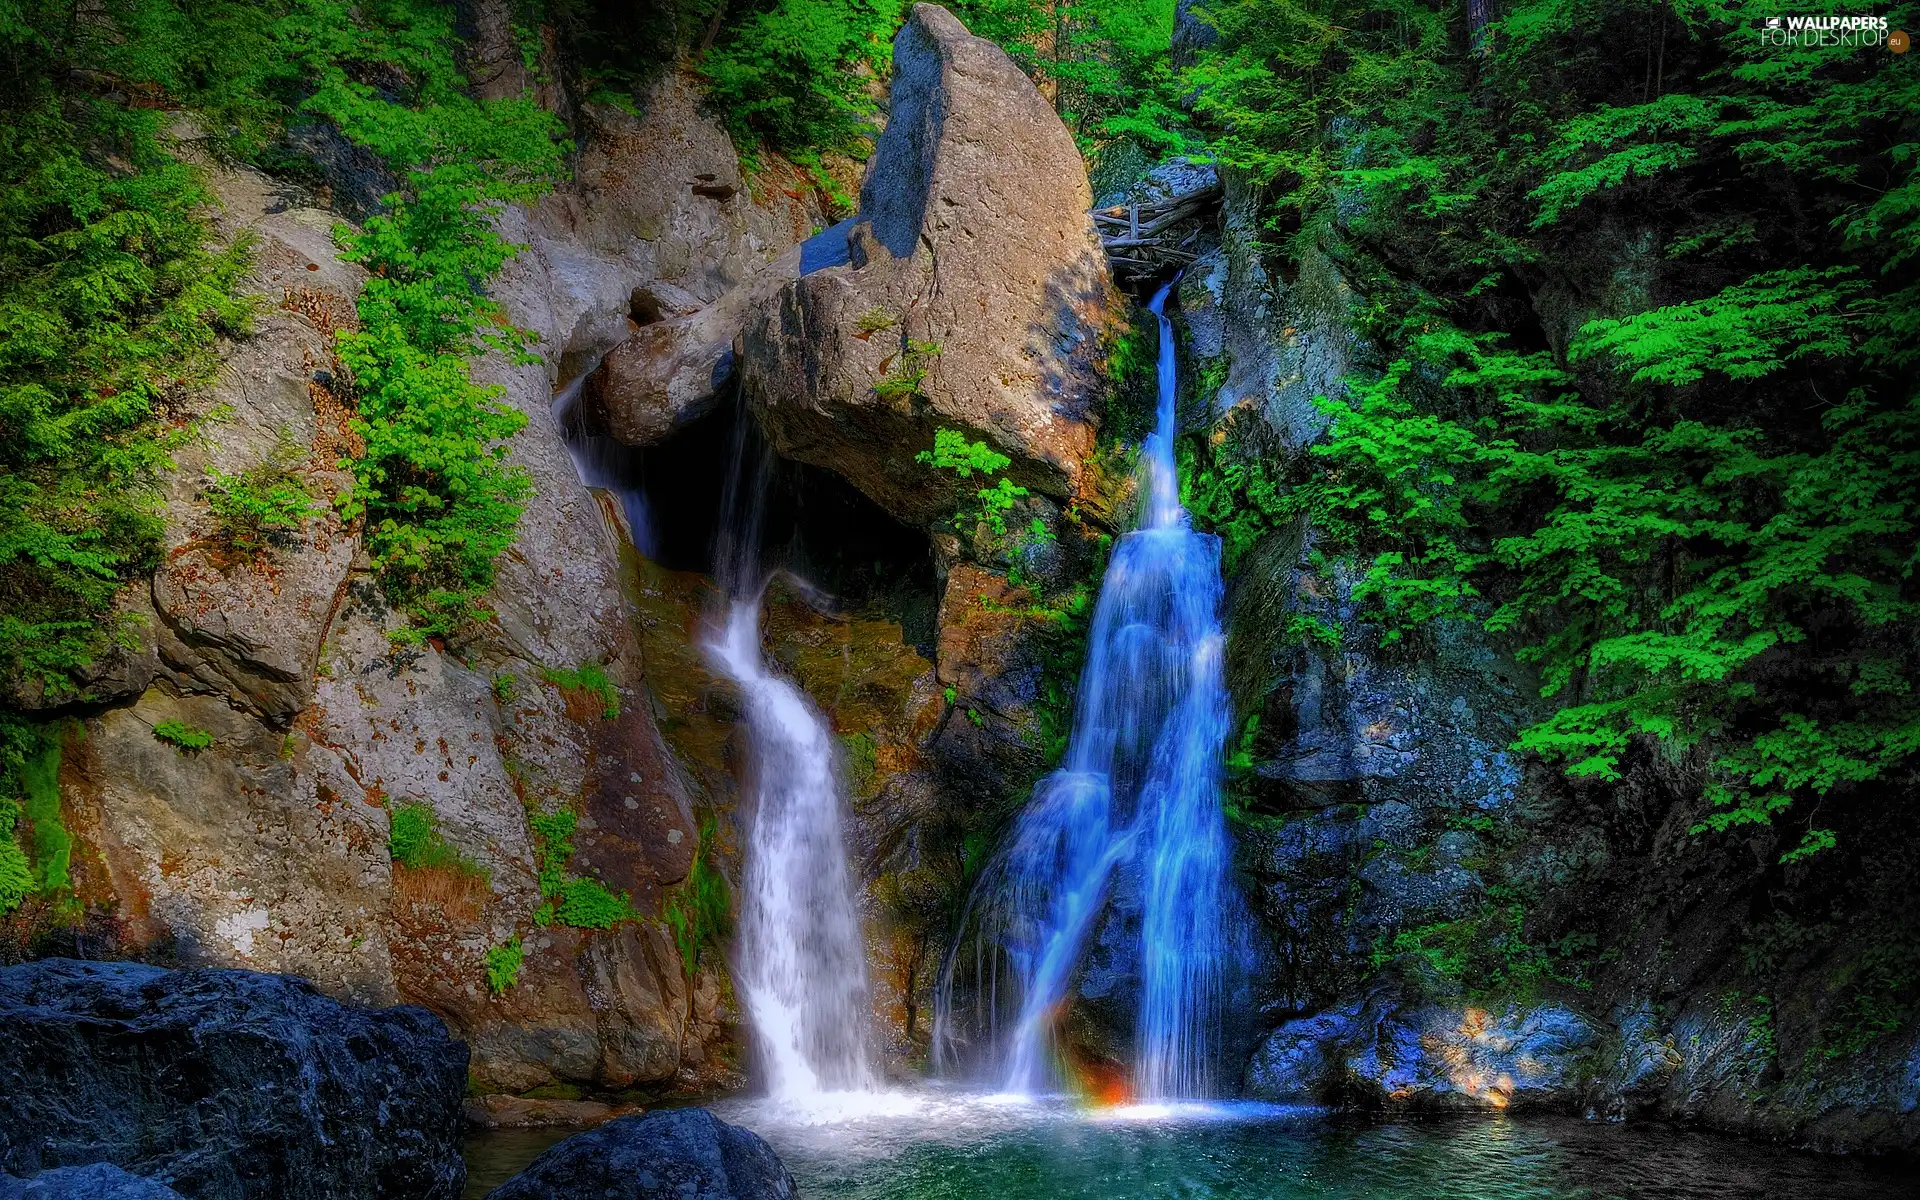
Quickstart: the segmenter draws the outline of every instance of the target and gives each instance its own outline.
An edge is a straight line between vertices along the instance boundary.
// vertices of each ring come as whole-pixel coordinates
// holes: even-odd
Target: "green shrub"
[[[599,699],[603,719],[612,720],[619,716],[621,709],[620,692],[599,664],[588,663],[572,669],[547,668],[542,671],[542,679],[563,691],[573,690],[587,693]]]
[[[71,839],[62,817],[59,778],[64,723],[36,724],[0,712],[0,916],[15,909],[29,896],[40,895],[54,899],[57,910],[71,910]],[[31,857],[20,843],[22,818],[30,824]]]
[[[889,41],[900,23],[905,0],[775,0],[769,5],[747,9],[699,62],[717,113],[722,113],[738,145],[751,146],[763,137],[778,149],[797,151],[859,150],[875,133],[877,112],[868,81],[885,73],[890,55]]]
[[[72,840],[63,820],[59,774],[62,752],[61,737],[49,730],[42,735],[39,752],[26,758],[19,772],[24,803],[24,815],[31,822],[35,884],[41,895],[56,895],[71,888],[70,872]]]
[[[341,506],[346,518],[365,517],[367,543],[389,593],[413,620],[402,641],[446,634],[491,615],[483,604],[497,556],[510,546],[530,482],[524,470],[508,462],[504,443],[525,424],[525,415],[501,403],[502,387],[474,382],[468,360],[496,350],[516,364],[532,363],[531,335],[509,324],[483,287],[521,248],[500,237],[493,218],[508,204],[537,200],[561,174],[564,149],[557,120],[526,97],[480,103],[469,96],[455,60],[454,11],[422,0],[393,0],[356,11],[342,0],[308,0],[298,9],[303,40],[295,42],[297,64],[316,89],[301,107],[336,123],[347,138],[379,154],[402,184],[360,231],[339,230],[344,256],[373,272],[356,305],[362,328],[337,335],[337,355],[351,374],[356,400],[355,428],[366,448],[351,464],[357,485]],[[360,77],[397,66],[407,70],[413,85],[409,103],[395,103]]]
[[[1652,89],[1621,89],[1639,52],[1593,42],[1584,31],[1648,13],[1619,1],[1515,0],[1474,51],[1460,35],[1458,8],[1397,0],[1229,0],[1208,7],[1222,41],[1187,78],[1217,155],[1265,196],[1264,228],[1289,231],[1303,296],[1315,263],[1335,259],[1348,292],[1328,288],[1326,315],[1356,322],[1365,365],[1321,409],[1332,422],[1287,503],[1312,515],[1320,550],[1348,555],[1361,574],[1353,598],[1389,644],[1427,634],[1439,621],[1475,625],[1513,644],[1557,705],[1517,743],[1593,782],[1622,779],[1635,755],[1697,756],[1710,810],[1697,832],[1771,823],[1784,811],[1826,814],[1781,843],[1776,858],[1796,864],[1833,846],[1847,806],[1906,787],[1920,755],[1920,648],[1913,548],[1920,539],[1920,323],[1920,210],[1912,149],[1920,135],[1911,72],[1772,52],[1752,37],[1766,6],[1656,7],[1672,69]],[[1547,279],[1578,294],[1577,323],[1550,335],[1511,307]],[[1617,232],[1625,220],[1643,241],[1630,251]]]
[[[615,894],[598,881],[587,877],[569,876],[561,883],[552,912],[552,919],[563,926],[590,929],[608,929],[626,921],[634,919],[636,915],[626,894]]]
[[[501,995],[516,984],[525,956],[522,941],[518,936],[505,944],[489,948],[485,956],[485,968],[489,990],[495,996]]]
[[[132,633],[112,602],[120,587],[156,567],[162,529],[156,483],[191,432],[177,417],[182,395],[211,376],[216,338],[244,330],[251,306],[232,295],[248,256],[243,242],[220,249],[201,217],[211,200],[195,169],[170,156],[161,142],[164,113],[127,107],[123,97],[170,71],[171,45],[129,44],[115,20],[131,14],[120,4],[78,20],[59,4],[11,5],[0,22],[0,281],[0,563],[0,677],[61,698],[76,693],[72,673]],[[80,85],[108,78],[113,87]]]
[[[969,442],[962,432],[944,429],[936,432],[934,448],[916,453],[915,461],[938,469],[949,470],[962,479],[971,479],[974,475],[989,476],[1003,470],[1012,461],[981,441]],[[998,537],[1007,534],[1006,516],[1029,491],[1004,476],[989,486],[983,486],[976,491],[976,505],[956,513],[955,520],[964,525],[987,524]]]
[[[170,743],[183,750],[190,751],[202,750],[211,746],[215,739],[210,731],[188,725],[178,719],[170,719],[154,724],[153,729],[154,737]]]
[[[279,462],[271,461],[234,475],[211,470],[205,493],[221,539],[232,549],[249,553],[263,550],[274,533],[298,529],[302,521],[320,511],[299,475]]]

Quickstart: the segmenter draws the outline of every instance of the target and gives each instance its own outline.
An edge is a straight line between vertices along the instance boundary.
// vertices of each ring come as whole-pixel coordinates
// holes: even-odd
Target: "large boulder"
[[[801,273],[802,249],[796,246],[782,254],[748,281],[703,307],[679,312],[692,296],[668,285],[643,286],[635,292],[636,319],[653,317],[610,351],[586,382],[584,396],[596,422],[618,441],[635,446],[650,445],[713,409],[734,377],[735,345],[752,312]]]
[[[0,1170],[23,1175],[75,1164],[110,1162],[202,1200],[297,1200],[344,1196],[450,1200],[461,1194],[466,1172],[459,1151],[468,1052],[436,1017],[418,1008],[368,1010],[337,1003],[298,978],[232,970],[173,971],[142,964],[49,959],[0,970],[0,1095],[6,1096],[6,1119],[0,1122]]]
[[[795,1181],[769,1146],[754,1133],[725,1123],[703,1109],[684,1109],[622,1118],[563,1141],[546,1151],[521,1173],[488,1194],[488,1200],[787,1200],[797,1195]]]
[[[181,1200],[179,1193],[164,1185],[106,1163],[95,1163],[84,1166],[60,1168],[44,1172],[26,1180],[0,1174],[0,1200]]]
[[[758,311],[744,333],[743,380],[753,409],[779,454],[839,471],[894,516],[913,523],[950,514],[981,485],[916,463],[913,454],[932,447],[938,430],[954,429],[1007,455],[1013,482],[1058,499],[1093,497],[1099,483],[1087,460],[1094,449],[1093,403],[1102,390],[1105,342],[1122,317],[1122,305],[1088,212],[1091,197],[1082,159],[1070,135],[1039,92],[999,48],[972,35],[943,7],[918,3],[895,41],[890,120],[871,160],[848,241],[849,264],[803,274]]]

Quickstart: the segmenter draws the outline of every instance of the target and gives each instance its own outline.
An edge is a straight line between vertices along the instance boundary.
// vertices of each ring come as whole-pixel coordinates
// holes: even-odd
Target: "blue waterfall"
[[[1222,586],[1218,538],[1195,532],[1180,502],[1176,460],[1176,369],[1171,325],[1164,313],[1170,283],[1148,305],[1160,324],[1157,427],[1143,447],[1144,522],[1116,543],[1099,592],[1067,755],[1061,767],[1039,784],[1000,855],[984,874],[973,902],[982,937],[998,945],[1017,985],[1003,1060],[1005,1088],[1030,1095],[1057,1087],[1055,1034],[1092,936],[1113,944],[1116,931],[1095,934],[1103,920],[1122,922],[1117,934],[1133,958],[1123,966],[1137,978],[1133,1092],[1143,1099],[1198,1097],[1216,1092],[1215,1064],[1228,989],[1241,952],[1240,901],[1229,875],[1231,850],[1221,806],[1223,754],[1231,719],[1223,673]],[[990,1015],[1002,981],[980,983]],[[948,1035],[954,1024],[948,1015],[935,1036]]]

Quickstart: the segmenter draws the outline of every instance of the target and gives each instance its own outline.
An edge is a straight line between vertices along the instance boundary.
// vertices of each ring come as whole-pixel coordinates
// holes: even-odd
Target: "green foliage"
[[[39,895],[53,900],[57,911],[71,907],[71,838],[61,814],[59,776],[63,737],[62,724],[32,724],[8,714],[0,714],[0,917],[20,906],[28,897]],[[19,843],[21,820],[27,823],[32,856]]]
[[[1573,935],[1554,945],[1537,945],[1526,936],[1527,906],[1511,889],[1489,887],[1487,899],[1470,915],[1382,935],[1373,948],[1370,963],[1377,969],[1402,954],[1416,957],[1443,978],[1465,985],[1471,992],[1532,994],[1549,982],[1588,987],[1586,956],[1596,941],[1591,935]]]
[[[206,495],[221,538],[232,549],[247,553],[264,551],[273,534],[297,529],[303,520],[319,511],[301,477],[278,455],[272,460],[233,475],[211,470]]]
[[[566,868],[575,850],[571,840],[578,824],[578,815],[565,807],[552,813],[537,813],[529,816],[529,828],[535,838],[539,889],[546,901],[534,912],[534,920],[543,926],[554,922],[575,928],[608,929],[637,916],[626,893],[614,894],[597,880],[571,874]]]
[[[186,751],[198,751],[210,747],[216,739],[210,731],[189,725],[177,719],[168,719],[153,725],[153,736]]]
[[[891,38],[903,15],[903,0],[776,0],[768,6],[751,8],[699,61],[717,112],[724,114],[738,145],[751,145],[763,135],[776,148],[791,150],[857,150],[874,135],[877,112],[868,83],[888,70]]]
[[[564,926],[589,929],[607,929],[634,918],[635,914],[626,893],[614,894],[598,881],[587,877],[569,876],[562,883],[552,902],[551,919]]]
[[[939,469],[951,470],[962,479],[970,479],[976,472],[986,477],[1003,469],[1012,462],[1008,457],[995,451],[983,441],[969,442],[960,431],[942,429],[936,432],[934,449],[917,452],[915,461]]]
[[[949,470],[962,479],[970,479],[975,475],[990,476],[1010,465],[1011,460],[980,441],[969,442],[960,431],[942,429],[936,432],[934,448],[916,453],[915,461],[939,469]],[[985,523],[995,535],[1004,537],[1007,533],[1006,517],[1029,490],[1004,477],[976,491],[976,505],[956,513],[955,520],[963,526]]]
[[[447,841],[439,829],[437,815],[429,805],[418,802],[410,802],[390,810],[389,848],[391,861],[406,868],[446,870],[479,877],[486,877],[490,874]]]
[[[863,313],[857,320],[856,327],[862,332],[869,334],[886,330],[897,326],[899,320],[882,308],[874,307]]]
[[[59,771],[62,754],[62,740],[56,728],[42,731],[38,752],[28,755],[18,769],[17,776],[23,801],[22,812],[32,828],[33,879],[35,890],[43,896],[56,896],[72,888],[70,872],[72,840],[62,817]]]
[[[112,607],[119,587],[155,566],[161,529],[155,485],[181,435],[178,405],[186,391],[209,375],[215,338],[242,330],[249,310],[231,294],[245,263],[245,246],[212,246],[199,214],[210,200],[193,169],[167,155],[160,112],[130,108],[107,79],[142,89],[165,83],[182,68],[171,46],[129,43],[121,25],[169,8],[150,2],[114,4],[82,21],[57,4],[15,5],[0,20],[0,278],[7,281],[0,299],[0,679],[63,698],[77,691],[71,675],[131,632]],[[77,86],[90,77],[104,86]]]
[[[1840,998],[1831,1019],[1823,1024],[1815,1046],[1818,1053],[1827,1058],[1847,1057],[1861,1052],[1883,1037],[1907,1027],[1920,1011],[1920,950],[1910,939],[1886,938],[1875,942],[1857,957],[1845,963],[1832,983]]]
[[[1254,769],[1256,761],[1254,752],[1260,724],[1260,713],[1249,713],[1243,723],[1238,737],[1230,747],[1227,756],[1225,766],[1230,777],[1238,778],[1246,775]]]
[[[757,5],[729,5],[716,0],[668,0],[638,7],[606,0],[548,0],[546,8],[570,34],[592,77],[635,88],[683,52],[705,79],[714,106],[743,150],[764,142],[804,163],[824,150],[864,154],[878,128],[880,86],[890,70],[891,42],[907,13],[905,0],[773,0]],[[1173,0],[958,0],[951,9],[971,31],[1000,45],[1051,94],[1070,129],[1089,149],[1132,143],[1160,150],[1182,148],[1185,119],[1166,52],[1172,36]]]
[[[524,963],[525,955],[523,944],[519,936],[504,944],[488,948],[485,957],[485,968],[489,991],[496,996],[502,995],[517,983],[520,970]]]
[[[732,901],[729,885],[713,860],[718,852],[716,820],[710,816],[701,823],[694,858],[687,877],[668,897],[663,915],[674,936],[686,976],[691,979],[705,951],[719,952],[732,931]]]
[[[21,814],[19,799],[24,789],[22,777],[30,758],[39,752],[41,729],[9,714],[0,714],[0,917],[11,912],[36,891],[36,883],[31,862],[17,840],[16,831]]]
[[[1169,0],[960,0],[950,7],[974,33],[1000,44],[1031,77],[1054,96],[1056,108],[1084,150],[1097,161],[1136,149],[1148,161],[1191,148],[1193,140],[1187,131],[1186,98],[1171,69],[1168,52],[1172,40],[1175,3]]]
[[[589,663],[571,669],[546,668],[542,672],[542,679],[563,691],[578,691],[586,693],[600,700],[602,719],[613,720],[620,715],[621,701],[618,689],[599,664]]]
[[[525,335],[504,326],[483,284],[515,250],[495,233],[492,217],[504,203],[536,197],[560,171],[556,122],[529,101],[475,102],[456,66],[452,10],[428,0],[276,0],[111,0],[78,20],[58,4],[18,5],[0,26],[0,276],[10,283],[0,302],[0,468],[0,677],[59,698],[75,692],[74,674],[132,631],[112,603],[121,586],[156,566],[161,527],[155,483],[186,436],[184,398],[210,375],[215,338],[243,331],[250,305],[232,294],[247,261],[245,239],[222,248],[204,224],[210,201],[193,168],[168,154],[163,109],[199,108],[218,152],[272,164],[285,156],[273,146],[289,120],[325,118],[396,171],[403,187],[346,249],[375,273],[361,299],[362,329],[343,335],[339,353],[357,384],[358,427],[368,446],[343,512],[367,518],[366,538],[393,598],[415,618],[415,639],[479,618],[494,556],[508,545],[527,484],[500,444],[524,420],[468,377],[466,360],[492,347],[523,356]],[[290,478],[215,475],[209,494],[224,536],[248,550],[307,511]]]
[[[1182,503],[1199,529],[1219,535],[1222,545],[1222,572],[1232,579],[1249,553],[1264,536],[1292,523],[1298,511],[1297,501],[1289,494],[1280,466],[1236,435],[1242,424],[1237,421],[1230,427],[1227,439],[1217,446],[1200,439],[1183,439],[1176,448]]]
[[[1912,581],[1920,535],[1920,157],[1920,79],[1879,61],[1769,52],[1751,34],[1769,12],[1752,3],[1660,10],[1670,70],[1642,83],[1639,49],[1587,38],[1586,29],[1645,24],[1648,11],[1611,0],[1521,0],[1493,24],[1481,56],[1457,37],[1457,9],[1407,0],[1223,0],[1209,10],[1224,39],[1189,76],[1216,152],[1271,196],[1266,226],[1274,248],[1332,257],[1367,300],[1364,336],[1377,360],[1324,409],[1334,423],[1309,472],[1276,504],[1244,503],[1197,472],[1191,509],[1233,545],[1232,522],[1246,511],[1309,514],[1324,552],[1352,556],[1361,569],[1353,595],[1390,644],[1440,621],[1471,622],[1517,642],[1559,708],[1518,740],[1582,777],[1618,778],[1637,745],[1677,757],[1701,747],[1711,811],[1698,830],[1728,829],[1911,780],[1920,742],[1920,638]],[[1545,273],[1590,296],[1564,333],[1540,335],[1512,306]],[[1783,846],[1783,862],[1802,863],[1837,841],[1825,819]]]
[[[508,462],[505,442],[525,424],[525,415],[500,403],[502,388],[473,381],[468,360],[495,350],[517,364],[531,362],[531,335],[510,325],[482,287],[520,249],[498,235],[495,218],[506,205],[536,200],[561,176],[564,148],[556,120],[527,97],[485,102],[470,98],[454,59],[453,11],[425,0],[395,0],[352,8],[343,0],[297,0],[282,31],[292,61],[314,88],[300,108],[333,121],[347,138],[379,156],[402,183],[360,231],[338,231],[344,257],[373,273],[356,304],[362,328],[337,334],[337,355],[352,376],[357,408],[354,425],[366,448],[351,464],[357,485],[341,506],[345,518],[365,517],[365,538],[389,595],[413,620],[402,641],[445,635],[492,615],[483,605],[496,557],[510,545],[530,483],[524,470]],[[409,93],[397,101],[361,79],[396,67],[407,74]]]
[[[874,384],[875,394],[884,399],[895,400],[923,394],[920,386],[930,368],[930,360],[941,352],[941,347],[936,343],[907,339],[897,366]]]
[[[1338,651],[1343,644],[1343,635],[1339,627],[1328,622],[1318,615],[1306,613],[1296,613],[1289,616],[1284,632],[1286,640],[1297,644],[1315,646],[1329,652]]]

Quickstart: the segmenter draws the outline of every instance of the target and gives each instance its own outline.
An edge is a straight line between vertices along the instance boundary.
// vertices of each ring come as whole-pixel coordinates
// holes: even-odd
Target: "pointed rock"
[[[804,274],[759,308],[744,334],[743,377],[753,410],[780,454],[836,470],[901,519],[923,523],[952,512],[981,485],[914,462],[942,429],[954,429],[1009,456],[1012,481],[1059,500],[1092,499],[1101,486],[1090,465],[1107,342],[1122,322],[1123,307],[1088,212],[1091,198],[1083,161],[1068,131],[1024,74],[994,44],[971,35],[951,13],[935,4],[917,4],[895,41],[890,119],[867,172],[858,215],[848,235],[849,264]]]

